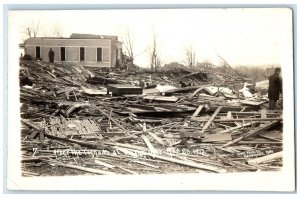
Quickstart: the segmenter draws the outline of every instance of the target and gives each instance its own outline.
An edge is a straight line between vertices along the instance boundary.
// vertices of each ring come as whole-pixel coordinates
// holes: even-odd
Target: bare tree
[[[39,30],[40,21],[39,20],[37,21],[33,21],[30,25],[26,26],[23,27],[24,31],[23,31],[25,34],[27,38],[33,38],[37,37]]]
[[[134,46],[133,40],[133,36],[130,32],[128,28],[127,27],[126,33],[125,31],[124,36],[121,37],[123,43],[123,47],[124,45],[126,55],[129,57],[131,66],[133,66],[134,58],[134,54],[133,50]],[[128,71],[128,66],[130,65],[127,65],[127,69]]]
[[[185,50],[186,59],[185,60],[185,64],[190,67],[193,67],[195,64],[195,51],[192,45],[191,45],[185,48]]]
[[[158,61],[159,63],[157,49],[157,34],[156,36],[155,32],[153,32],[153,45],[151,50],[150,51],[150,59],[151,71],[154,72],[152,71],[156,72],[157,71]]]
[[[60,24],[56,24],[53,28],[53,36],[56,37],[60,38],[63,37],[63,32]]]

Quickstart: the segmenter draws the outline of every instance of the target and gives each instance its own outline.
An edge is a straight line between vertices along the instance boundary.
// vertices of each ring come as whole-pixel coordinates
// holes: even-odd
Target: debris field
[[[133,72],[94,68],[30,60],[20,60],[21,145],[22,157],[21,163],[23,176],[98,175],[129,174],[205,173],[253,172],[258,171],[279,171],[282,167],[282,110],[268,110],[268,101],[265,90],[258,91],[247,87],[246,79],[229,66],[207,69],[169,68],[159,72]]]

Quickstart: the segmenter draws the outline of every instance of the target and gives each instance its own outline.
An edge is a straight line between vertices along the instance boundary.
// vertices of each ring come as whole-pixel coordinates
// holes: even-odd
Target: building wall
[[[79,60],[80,57],[79,56],[79,47],[66,47],[66,62],[79,62],[80,58]]]
[[[87,47],[85,50],[86,50],[86,54],[85,58],[86,62],[97,62],[97,55],[96,57],[97,53],[96,48]]]
[[[112,52],[117,50],[110,48],[115,48],[116,46],[112,44],[111,39],[54,39],[36,38],[32,38],[25,41],[25,45],[26,53],[36,58],[36,46],[40,46],[41,50],[41,58],[45,61],[49,61],[48,53],[51,47],[55,54],[54,59],[55,62],[61,62],[61,56],[60,47],[65,47],[65,62],[75,63],[79,63],[85,66],[114,67],[116,64],[116,54],[113,55]],[[85,47],[85,61],[80,61],[80,47]],[[97,62],[97,48],[102,48],[102,62]]]

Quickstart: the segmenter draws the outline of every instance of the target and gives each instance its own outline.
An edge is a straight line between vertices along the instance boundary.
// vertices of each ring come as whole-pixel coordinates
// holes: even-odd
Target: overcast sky
[[[16,11],[10,13],[9,22],[10,29],[13,26],[12,30],[19,35],[19,42],[26,36],[22,33],[24,27],[39,22],[40,26],[38,36],[43,36],[51,34],[56,27],[60,27],[64,37],[68,37],[73,33],[84,33],[110,35],[117,35],[121,41],[124,34],[128,29],[134,40],[134,45],[135,63],[141,66],[149,67],[149,49],[152,44],[152,40],[154,32],[157,36],[158,50],[163,62],[166,63],[175,61],[182,62],[185,58],[185,51],[186,47],[192,45],[195,50],[197,61],[201,62],[205,60],[209,60],[215,64],[219,64],[218,54],[227,60],[228,63],[234,66],[243,65],[284,64],[284,59],[292,57],[292,12],[288,9],[277,9],[273,8],[263,9],[249,9],[246,8],[242,9],[185,9],[165,10],[161,9],[155,10],[104,10],[82,11]]]

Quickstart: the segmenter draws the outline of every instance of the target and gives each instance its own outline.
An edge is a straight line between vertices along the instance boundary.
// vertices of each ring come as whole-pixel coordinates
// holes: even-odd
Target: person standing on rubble
[[[49,58],[49,62],[52,63],[54,62],[54,58],[55,54],[53,50],[52,49],[51,47],[50,50],[48,54]]]
[[[269,77],[269,87],[268,91],[269,105],[269,109],[271,110],[275,110],[276,108],[276,104],[279,98],[279,94],[282,93],[282,80],[280,76],[281,70],[280,68],[275,68],[274,74]]]

